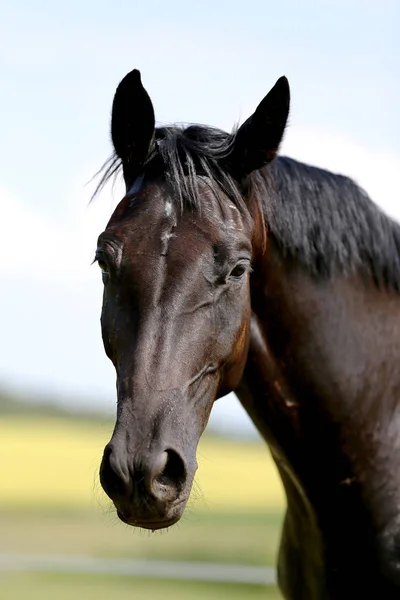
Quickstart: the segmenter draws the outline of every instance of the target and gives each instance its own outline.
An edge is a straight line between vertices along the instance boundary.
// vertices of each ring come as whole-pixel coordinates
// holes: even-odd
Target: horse
[[[350,179],[278,154],[289,114],[290,90],[287,78],[281,76],[251,116],[231,133],[195,124],[156,128],[154,109],[138,70],[132,70],[118,84],[112,105],[111,134],[114,151],[104,168],[99,187],[121,170],[127,190],[98,239],[95,258],[101,270],[104,286],[101,325],[105,351],[116,369],[117,403],[115,428],[101,460],[100,481],[123,523],[152,530],[169,527],[180,519],[187,503],[196,469],[196,449],[216,399],[234,391],[269,447],[288,499],[277,564],[278,584],[286,600],[344,600],[372,596],[387,599],[400,597],[399,428],[400,371],[398,367],[400,332],[400,228]],[[240,482],[240,471],[231,493]]]

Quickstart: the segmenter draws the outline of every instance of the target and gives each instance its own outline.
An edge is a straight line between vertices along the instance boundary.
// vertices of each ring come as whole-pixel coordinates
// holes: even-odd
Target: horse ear
[[[126,75],[118,86],[113,100],[111,124],[111,136],[115,151],[123,163],[124,171],[140,168],[147,156],[154,136],[155,122],[154,110],[150,97],[142,85],[140,72],[135,69]]]
[[[289,112],[290,100],[290,90],[287,78],[283,76],[278,80],[274,86],[261,102],[252,116],[239,128],[233,141],[233,147],[228,159],[232,174],[240,179],[272,161],[276,154],[283,136]]]

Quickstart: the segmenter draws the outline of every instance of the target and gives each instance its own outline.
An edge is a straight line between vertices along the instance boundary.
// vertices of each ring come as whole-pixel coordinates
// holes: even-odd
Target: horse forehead
[[[209,237],[213,241],[227,230],[241,232],[245,229],[243,216],[237,206],[222,192],[218,195],[205,184],[199,183],[199,204],[194,207],[189,202],[182,207],[166,189],[159,188],[156,195],[146,194],[145,203],[149,203],[150,210],[145,217],[148,223],[153,222],[153,226],[159,228],[163,240],[175,237],[178,233],[182,235],[192,229],[203,231],[205,238]]]
[[[196,236],[201,232],[202,241],[214,243],[222,238],[231,237],[237,232],[246,235],[247,231],[246,225],[247,221],[232,200],[221,191],[218,195],[203,182],[199,182],[199,205],[193,208],[189,203],[182,209],[180,204],[174,198],[167,186],[162,185],[158,182],[151,182],[147,185],[134,185],[117,208],[108,226],[119,231],[124,239],[124,244],[138,242],[137,234],[148,230],[149,236],[145,239],[140,235],[141,243],[150,243],[159,239],[162,245],[162,254],[166,254],[171,242],[176,240],[178,235],[180,242],[187,237],[192,238],[194,231]]]
[[[240,210],[230,198],[221,190],[211,189],[210,186],[203,182],[199,184],[200,208],[201,212],[205,212],[212,220],[216,221],[222,226],[227,224],[242,228],[243,224],[243,216]]]
[[[244,223],[242,214],[233,202],[227,201],[223,207],[222,214],[223,223],[226,228],[233,230],[240,231],[244,231]]]

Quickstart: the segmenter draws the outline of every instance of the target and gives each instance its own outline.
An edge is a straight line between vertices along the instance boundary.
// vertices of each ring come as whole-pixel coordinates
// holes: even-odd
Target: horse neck
[[[325,547],[331,561],[345,562],[357,548],[364,546],[362,569],[368,568],[365,557],[373,536],[383,535],[397,517],[400,481],[391,474],[400,457],[399,408],[400,373],[398,369],[397,352],[400,341],[400,295],[379,290],[359,278],[339,276],[325,281],[315,280],[296,263],[282,260],[272,244],[254,285],[252,297],[253,317],[249,357],[238,396],[269,445],[280,472],[288,500],[290,529],[299,533],[308,527],[310,534],[303,547],[309,546],[308,557],[319,555],[318,548]],[[341,534],[340,549],[336,541]],[[347,538],[347,549],[342,549]]]

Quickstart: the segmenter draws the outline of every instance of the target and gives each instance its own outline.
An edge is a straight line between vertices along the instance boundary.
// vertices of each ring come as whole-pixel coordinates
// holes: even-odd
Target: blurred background
[[[121,181],[105,189],[93,204],[87,205],[97,182],[90,180],[110,154],[109,117],[113,95],[118,82],[130,69],[138,67],[155,106],[158,123],[199,122],[227,129],[248,117],[279,76],[286,74],[292,86],[292,111],[281,153],[351,176],[394,218],[400,217],[399,190],[400,155],[399,4],[396,0],[358,0],[206,1],[196,4],[179,0],[146,2],[73,0],[67,3],[21,0],[4,0],[0,7],[0,204],[1,208],[0,261],[0,594],[6,600],[34,599],[173,598],[220,598],[224,592],[232,598],[279,598],[276,588],[262,583],[275,562],[285,499],[269,454],[233,394],[217,402],[199,451],[199,471],[189,507],[181,523],[166,533],[149,534],[135,531],[119,523],[99,486],[97,474],[102,450],[111,435],[115,407],[114,372],[103,351],[99,323],[102,287],[98,266],[91,266],[97,239],[122,193]],[[200,581],[205,572],[191,576],[188,562],[218,565],[217,582]],[[151,569],[164,560],[175,561],[177,574],[158,579]],[[234,574],[250,579],[250,583],[229,583]],[[142,577],[128,575],[135,565]]]

